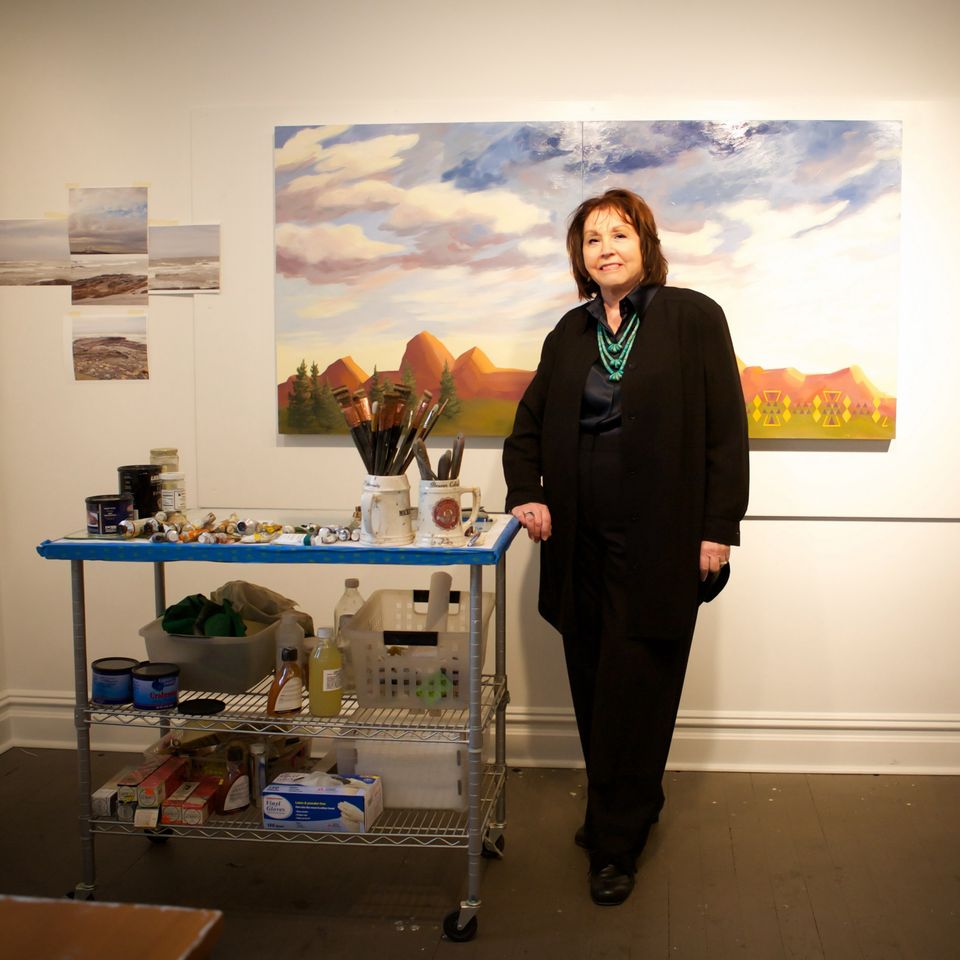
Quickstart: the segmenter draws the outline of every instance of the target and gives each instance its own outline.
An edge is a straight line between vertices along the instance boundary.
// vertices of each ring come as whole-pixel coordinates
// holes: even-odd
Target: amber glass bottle
[[[269,692],[266,711],[268,715],[278,716],[300,713],[302,706],[302,674],[298,659],[298,650],[293,647],[284,647],[281,654],[282,669],[275,677]]]

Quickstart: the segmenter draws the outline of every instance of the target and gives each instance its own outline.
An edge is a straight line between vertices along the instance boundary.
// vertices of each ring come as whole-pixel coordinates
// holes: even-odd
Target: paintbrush
[[[332,392],[340,407],[351,434],[352,438],[364,464],[369,473],[371,465],[370,450],[357,412],[350,400],[349,390],[345,387],[338,387]]]
[[[429,390],[425,390],[422,394],[418,403],[414,409],[408,425],[406,435],[400,446],[391,472],[398,475],[406,472],[409,466],[413,456],[412,448],[424,418],[430,408],[430,403],[433,393]]]
[[[430,463],[428,451],[422,439],[418,439],[414,442],[413,449],[413,453],[416,459],[422,480],[436,480],[437,478],[433,471]]]
[[[361,387],[352,394],[352,405],[359,419],[362,439],[367,453],[365,464],[370,474],[374,473],[372,423],[372,414],[369,400],[363,390]]]
[[[465,443],[465,439],[463,433],[458,433],[454,441],[452,452],[452,458],[450,470],[450,479],[459,479]]]
[[[405,473],[409,465],[413,458],[417,441],[421,441],[425,439],[434,420],[438,413],[440,406],[439,402],[432,406],[426,414],[417,430],[416,436],[414,440],[413,446],[404,464],[403,469],[398,472]]]

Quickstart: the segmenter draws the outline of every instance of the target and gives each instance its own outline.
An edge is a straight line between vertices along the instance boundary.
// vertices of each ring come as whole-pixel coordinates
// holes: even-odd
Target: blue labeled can
[[[178,702],[179,674],[181,669],[175,664],[145,661],[138,664],[132,670],[133,704],[140,709],[168,709],[176,706]]]
[[[117,705],[130,703],[132,699],[132,669],[138,665],[138,660],[122,657],[110,657],[97,659],[91,664],[92,681],[91,700],[96,703]]]
[[[134,505],[133,496],[128,493],[119,493],[93,496],[86,498],[87,522],[87,534],[92,535],[117,535],[121,533],[120,523],[125,520],[134,518]]]

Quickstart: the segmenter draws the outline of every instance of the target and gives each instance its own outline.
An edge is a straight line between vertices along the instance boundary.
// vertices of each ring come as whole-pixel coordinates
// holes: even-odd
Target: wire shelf
[[[160,837],[184,837],[192,839],[209,839],[299,843],[344,844],[354,846],[408,846],[446,848],[463,848],[469,846],[468,811],[387,808],[367,833],[351,834],[273,830],[264,829],[260,820],[251,816],[249,811],[230,817],[215,817],[201,826],[176,825],[145,829],[124,821],[96,818],[90,821],[91,830],[96,833]],[[485,833],[492,821],[496,802],[505,784],[505,767],[491,764],[485,766],[481,779],[480,834]]]
[[[420,710],[392,707],[375,708],[361,707],[352,696],[345,696],[340,714],[331,718],[316,717],[306,712],[282,717],[266,716],[266,702],[272,680],[267,677],[245,693],[232,694],[204,691],[181,692],[178,709],[142,710],[129,705],[107,705],[90,702],[84,712],[90,722],[99,724],[171,727],[209,732],[250,733],[293,736],[361,739],[466,742],[469,729],[469,710]],[[484,675],[481,679],[481,731],[489,725],[504,693],[506,680]],[[189,714],[190,701],[214,698],[224,701],[226,709],[214,715]],[[305,711],[308,702],[305,694],[302,705]]]

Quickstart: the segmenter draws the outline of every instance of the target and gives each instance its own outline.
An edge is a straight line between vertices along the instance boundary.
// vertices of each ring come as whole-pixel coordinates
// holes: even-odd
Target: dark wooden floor
[[[237,842],[176,840],[156,846],[132,837],[97,837],[97,899],[214,907],[225,911],[225,932],[213,956],[227,960],[344,956],[398,960],[427,957],[622,960],[656,958],[798,958],[956,960],[960,955],[960,777],[667,773],[667,805],[641,860],[636,890],[624,907],[598,909],[588,899],[585,854],[571,842],[583,810],[583,773],[575,770],[522,769],[510,771],[505,858],[484,863],[479,933],[470,944],[443,941],[439,923],[465,892],[466,856],[460,851],[334,848]],[[71,751],[11,749],[0,757],[0,893],[59,897],[73,889],[80,871],[76,826],[75,756]],[[123,754],[95,755],[97,783],[124,764]]]

